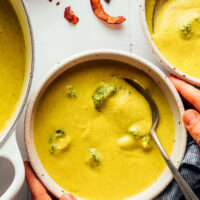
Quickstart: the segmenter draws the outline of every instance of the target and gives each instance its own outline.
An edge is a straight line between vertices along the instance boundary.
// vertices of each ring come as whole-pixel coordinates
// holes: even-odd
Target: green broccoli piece
[[[181,32],[183,35],[183,36],[188,38],[192,36],[192,25],[188,23],[188,24],[181,25],[181,29],[180,27]]]
[[[200,23],[200,17],[198,17],[197,16],[196,21]]]
[[[89,160],[89,162],[91,166],[96,166],[100,164],[100,156],[99,155],[94,148],[90,148],[88,149],[90,153]]]
[[[49,143],[51,143],[57,138],[61,137],[65,135],[65,131],[63,130],[56,130],[55,134],[52,135],[49,139]]]
[[[107,84],[97,89],[95,93],[92,98],[93,98],[94,105],[96,109],[100,109],[104,101],[110,96],[111,96],[116,93],[117,90],[115,86],[111,84]]]
[[[71,85],[68,85],[67,88],[67,92],[68,96],[75,97],[77,97],[76,89],[75,91]]]
[[[151,147],[151,140],[149,136],[146,136],[142,138],[142,146],[144,150],[149,150]]]
[[[128,129],[128,133],[135,139],[135,143],[136,142],[138,147],[143,148],[143,150],[147,150],[146,151],[150,150],[152,146],[151,138],[148,134],[147,136],[146,133],[139,128],[137,127],[139,126],[133,125]]]
[[[128,129],[128,133],[132,135],[132,137],[133,135],[135,139],[139,139],[140,137],[144,136],[144,135],[143,131],[139,130],[139,128],[137,126],[133,125]]]
[[[67,135],[64,130],[56,130],[56,131],[49,139],[49,151],[50,153],[55,155],[61,153],[62,151],[67,149],[71,141],[70,136]]]

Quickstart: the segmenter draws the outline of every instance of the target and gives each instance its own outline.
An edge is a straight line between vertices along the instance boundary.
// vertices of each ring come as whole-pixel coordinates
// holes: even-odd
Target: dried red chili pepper
[[[122,16],[114,17],[110,16],[106,13],[105,12],[100,1],[101,0],[89,0],[91,1],[91,5],[94,13],[96,16],[104,21],[109,24],[119,24],[125,21],[126,19]]]
[[[79,19],[74,13],[71,9],[71,7],[69,6],[65,8],[64,16],[66,20],[67,19],[70,23],[74,24],[78,23]]]

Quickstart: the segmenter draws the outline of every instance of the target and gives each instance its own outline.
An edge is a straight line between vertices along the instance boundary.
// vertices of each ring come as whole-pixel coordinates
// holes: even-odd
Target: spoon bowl
[[[156,104],[148,92],[148,91],[135,81],[127,78],[123,79],[128,83],[144,96],[145,98],[148,102],[150,106],[152,113],[152,123],[151,130],[154,130],[156,128],[159,121],[159,112]]]

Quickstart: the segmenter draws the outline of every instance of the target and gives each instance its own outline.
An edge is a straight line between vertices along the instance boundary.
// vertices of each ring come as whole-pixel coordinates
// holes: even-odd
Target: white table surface
[[[106,4],[103,0],[101,0],[106,11],[111,15],[115,16],[122,15],[126,17],[126,21],[121,25],[108,25],[101,21],[94,15],[90,4],[90,0],[60,0],[60,5],[56,6],[56,0],[50,3],[48,0],[23,0],[27,5],[33,28],[35,43],[35,68],[31,94],[37,84],[47,72],[50,69],[59,61],[78,52],[91,49],[104,48],[120,49],[123,50],[140,55],[149,60],[161,68],[160,64],[154,58],[144,38],[140,23],[139,14],[139,0],[111,0],[110,4]],[[23,122],[24,114],[20,118],[17,128],[17,138],[23,159],[26,160],[27,156],[24,144]],[[71,6],[72,10],[77,14],[80,20],[78,24],[74,25],[69,24],[63,17],[65,6]],[[25,183],[22,189],[15,199],[16,200],[28,200],[28,191]],[[5,165],[4,167],[8,174],[10,174],[10,168]]]

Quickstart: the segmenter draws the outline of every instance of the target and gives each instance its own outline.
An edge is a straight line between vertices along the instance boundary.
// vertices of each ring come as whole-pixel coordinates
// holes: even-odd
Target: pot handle
[[[16,137],[16,133],[14,130],[14,133],[12,133],[5,144],[1,147],[0,152],[0,157],[4,158],[10,161],[12,164],[14,168],[14,172],[15,172],[14,178],[11,184],[6,191],[0,198],[0,200],[12,200],[17,194],[21,188],[24,181],[25,174],[24,167],[21,155],[17,143]]]

